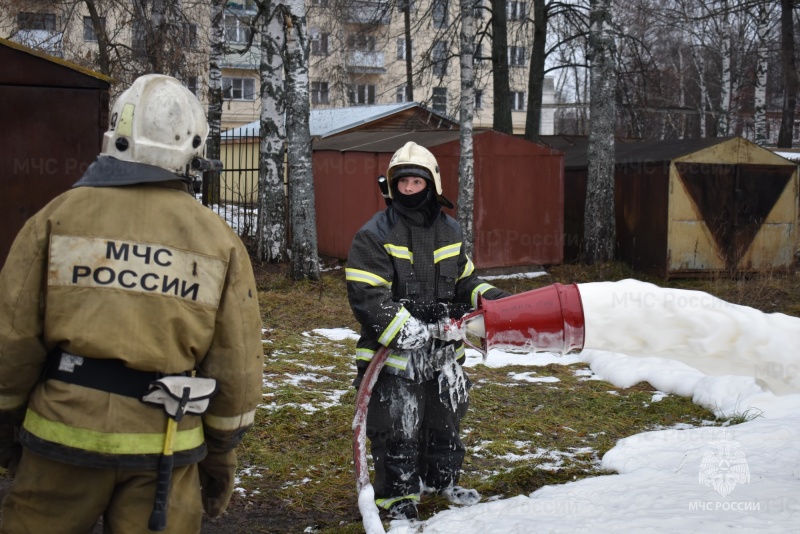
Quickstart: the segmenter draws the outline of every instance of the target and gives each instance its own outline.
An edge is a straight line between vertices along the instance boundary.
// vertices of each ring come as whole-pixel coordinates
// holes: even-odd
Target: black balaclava
[[[393,205],[398,212],[406,218],[419,225],[429,227],[431,226],[441,211],[441,207],[434,197],[433,190],[433,185],[431,181],[426,179],[426,186],[423,190],[411,195],[407,195],[400,193],[397,187],[397,180],[393,180],[392,185],[392,196],[394,201]]]

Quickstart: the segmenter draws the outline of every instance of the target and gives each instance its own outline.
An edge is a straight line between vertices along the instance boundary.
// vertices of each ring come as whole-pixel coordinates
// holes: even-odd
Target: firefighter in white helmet
[[[431,338],[435,325],[450,318],[458,318],[476,306],[478,295],[492,300],[508,294],[476,277],[472,262],[464,252],[463,239],[458,223],[440,209],[454,206],[443,196],[440,171],[436,158],[426,148],[409,141],[392,156],[387,172],[391,204],[362,227],[354,238],[349,255],[346,273],[349,300],[356,318],[362,326],[356,354],[359,373],[355,383],[357,388],[369,363],[380,346],[389,346],[392,351],[375,385],[368,408],[367,427],[375,471],[374,484],[377,505],[396,518],[416,518],[418,501],[422,492],[440,492],[454,503],[473,504],[481,498],[475,490],[462,488],[458,483],[465,450],[459,436],[460,422],[468,407],[469,380],[461,367],[466,354],[462,341]]]
[[[171,454],[174,461],[167,507],[166,533],[198,533],[204,508],[212,517],[225,511],[232,493],[236,462],[235,447],[251,424],[261,395],[262,360],[261,323],[253,271],[244,245],[224,221],[188,194],[187,168],[205,166],[202,158],[208,127],[200,101],[172,77],[150,74],[137,79],[115,102],[101,153],[77,184],[29,219],[14,242],[0,277],[0,466],[16,476],[2,506],[1,532],[90,532],[101,515],[107,532],[146,532],[156,492],[157,468],[167,441],[168,416],[162,408],[141,401],[155,380],[176,376],[215,378],[218,391],[202,415],[187,414],[177,425]]]

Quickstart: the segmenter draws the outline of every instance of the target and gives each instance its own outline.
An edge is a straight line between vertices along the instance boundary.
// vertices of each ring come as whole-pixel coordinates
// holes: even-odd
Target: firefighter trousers
[[[99,517],[103,516],[104,534],[140,534],[148,531],[148,521],[153,507],[157,474],[155,470],[128,470],[98,469],[75,466],[55,461],[25,450],[10,490],[3,502],[0,514],[0,534],[38,534],[42,533],[87,534],[92,532]],[[165,533],[176,534],[199,534],[202,515],[198,469],[196,464],[174,468],[171,481]]]
[[[467,398],[454,409],[440,397],[438,378],[419,383],[389,374],[381,374],[374,387],[368,408],[367,423],[367,436],[370,440],[375,472],[373,487],[377,499],[383,499],[419,495],[422,489],[420,483],[431,489],[440,489],[457,484],[466,449],[459,436],[461,419],[467,411],[468,402]]]

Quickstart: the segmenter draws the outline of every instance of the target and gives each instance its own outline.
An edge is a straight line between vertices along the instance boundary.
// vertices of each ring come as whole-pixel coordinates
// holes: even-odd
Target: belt
[[[191,371],[187,371],[173,375],[157,372],[151,372],[136,370],[126,366],[122,360],[90,358],[72,354],[58,348],[52,356],[44,375],[45,380],[56,380],[133,398],[140,399],[148,392],[150,383],[166,376],[191,376]]]

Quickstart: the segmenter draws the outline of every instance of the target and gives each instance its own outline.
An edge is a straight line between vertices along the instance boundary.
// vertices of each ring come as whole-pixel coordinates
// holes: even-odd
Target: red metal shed
[[[474,244],[473,262],[480,269],[560,264],[563,257],[563,154],[555,149],[489,130],[475,133],[473,143],[475,165]],[[387,170],[391,155],[408,141],[413,141],[429,149],[436,157],[441,169],[444,195],[456,205],[458,198],[458,172],[460,145],[458,131],[366,132],[359,131],[313,142],[313,162],[319,253],[325,255],[346,259],[355,232],[377,211],[386,208],[375,179]],[[454,218],[456,210],[446,210]]]
[[[11,244],[26,220],[59,194],[67,190],[78,179],[100,151],[102,135],[107,128],[110,78],[60,59],[55,58],[4,39],[0,39],[0,117],[0,233],[0,267],[4,263]]]

